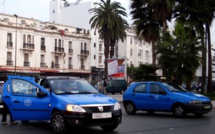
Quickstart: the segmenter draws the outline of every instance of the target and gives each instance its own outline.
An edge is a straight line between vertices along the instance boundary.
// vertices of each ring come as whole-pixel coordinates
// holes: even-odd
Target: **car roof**
[[[45,76],[47,77],[43,77],[43,79],[70,79],[75,80],[81,79],[85,80],[83,78],[70,76]]]

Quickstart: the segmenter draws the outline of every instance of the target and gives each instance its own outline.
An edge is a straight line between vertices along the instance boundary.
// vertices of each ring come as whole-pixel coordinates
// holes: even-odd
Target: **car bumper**
[[[67,121],[68,123],[68,124],[72,125],[81,126],[98,126],[107,125],[116,124],[120,124],[122,119],[122,114],[121,110],[117,110],[112,112],[112,116],[111,118],[97,119],[92,119],[92,113],[74,113],[63,111],[62,113]]]
[[[186,107],[187,112],[190,113],[207,113],[211,111],[212,107],[213,107],[211,103],[209,104],[187,104],[185,105]]]

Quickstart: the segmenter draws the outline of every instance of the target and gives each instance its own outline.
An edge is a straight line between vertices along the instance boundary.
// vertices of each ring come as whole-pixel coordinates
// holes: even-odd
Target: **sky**
[[[32,18],[43,21],[49,21],[49,5],[51,0],[0,0],[0,13],[11,14],[11,15],[16,14],[19,16],[25,17],[28,18]],[[131,24],[130,19],[131,21],[131,16],[129,16],[129,0],[116,0],[114,1],[120,2],[123,7],[126,8],[126,11],[128,15],[128,17],[127,22],[128,20]],[[211,27],[211,40],[212,44],[214,44],[213,46],[215,49],[215,19]],[[76,0],[67,0],[70,3],[78,1]],[[87,1],[91,1],[89,0],[82,0],[83,2]],[[98,0],[90,0],[93,1],[100,1]]]

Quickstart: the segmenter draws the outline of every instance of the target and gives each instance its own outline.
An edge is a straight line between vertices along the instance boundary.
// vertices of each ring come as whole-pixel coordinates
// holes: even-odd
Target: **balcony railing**
[[[46,63],[41,62],[40,65],[40,67],[47,67],[46,64]]]
[[[81,69],[85,69],[85,65],[81,65]]]
[[[41,49],[42,50],[46,50],[46,46],[43,46],[42,44]]]
[[[26,61],[24,61],[24,66],[30,67],[28,66],[30,66],[30,62]]]
[[[64,48],[59,47],[55,47],[55,52],[64,52]]]
[[[73,69],[73,65],[68,65],[68,69]]]
[[[13,61],[9,60],[7,60],[6,63],[7,66],[13,66]]]
[[[85,50],[81,50],[81,54],[85,55],[89,55],[89,51]]]
[[[73,54],[73,49],[69,49],[69,54]]]
[[[56,63],[54,64],[55,68],[60,68],[60,64]]]
[[[30,49],[34,50],[35,46],[34,44],[23,43],[23,48],[26,49]]]
[[[12,48],[13,46],[13,42],[7,42],[7,47]]]

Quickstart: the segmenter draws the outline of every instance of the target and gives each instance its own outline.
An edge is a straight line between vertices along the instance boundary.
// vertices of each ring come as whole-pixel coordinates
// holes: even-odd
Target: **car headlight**
[[[81,106],[77,105],[68,104],[66,107],[66,110],[72,112],[82,112],[82,113],[86,112]]]
[[[114,110],[118,110],[121,109],[119,102],[118,102],[114,104]]]
[[[194,101],[190,101],[190,104],[201,104],[203,102],[196,100],[192,100]]]

